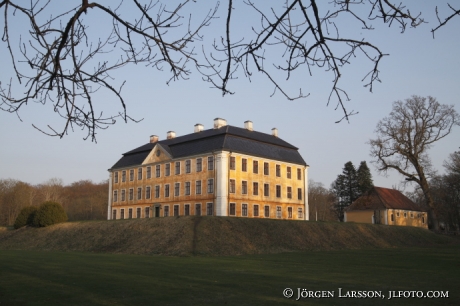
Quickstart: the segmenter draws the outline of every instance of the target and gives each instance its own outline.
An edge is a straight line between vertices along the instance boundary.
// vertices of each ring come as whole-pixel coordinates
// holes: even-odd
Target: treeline
[[[354,201],[368,190],[373,187],[373,180],[370,170],[367,165],[366,161],[362,161],[357,170],[351,161],[345,163],[341,174],[338,175],[336,180],[332,183],[330,188],[326,189],[323,184],[309,179],[309,192],[308,190],[310,220],[325,221],[338,221],[343,222],[344,218],[344,209],[350,205]]]
[[[81,220],[103,220],[107,218],[108,186],[108,182],[94,183],[89,180],[82,180],[65,186],[61,179],[53,178],[42,184],[36,185],[32,185],[21,181],[10,179],[0,179],[0,225],[7,226],[12,225],[15,221],[21,209],[27,206],[34,206],[38,207],[41,203],[48,201],[60,203],[64,208],[70,221]]]
[[[429,182],[429,186],[434,202],[434,212],[438,219],[439,223],[439,229],[450,231],[460,231],[460,150],[449,155],[449,158],[443,163],[447,174],[441,175],[433,175]],[[424,202],[425,198],[422,190],[419,186],[413,193],[407,195],[415,202],[422,206],[426,205]]]

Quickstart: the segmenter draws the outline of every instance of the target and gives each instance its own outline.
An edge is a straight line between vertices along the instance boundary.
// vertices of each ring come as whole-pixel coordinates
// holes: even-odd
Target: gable
[[[172,159],[172,157],[170,153],[159,143],[157,143],[150,152],[147,156],[142,163],[142,165],[160,162],[168,161]]]

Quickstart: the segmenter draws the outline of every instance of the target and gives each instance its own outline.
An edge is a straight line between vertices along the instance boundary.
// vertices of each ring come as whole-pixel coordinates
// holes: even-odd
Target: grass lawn
[[[200,305],[312,305],[460,305],[460,246],[435,248],[411,248],[304,252],[226,257],[175,257],[58,252],[18,251],[0,251],[0,305]],[[402,290],[429,291],[448,291],[449,298],[428,299],[424,298],[401,298],[387,299],[389,292]],[[353,290],[362,291],[368,290],[381,291],[385,298],[364,299],[348,298],[338,298],[340,287],[343,295]],[[333,291],[334,298],[303,298],[296,301],[298,288],[310,290]],[[283,298],[284,288],[292,288],[295,294],[291,299]]]

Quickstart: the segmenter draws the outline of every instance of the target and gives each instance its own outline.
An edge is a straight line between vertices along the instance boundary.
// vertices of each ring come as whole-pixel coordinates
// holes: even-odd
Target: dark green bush
[[[19,214],[15,221],[14,226],[15,229],[28,225],[32,225],[35,215],[38,210],[38,208],[34,206],[27,206],[22,209]]]
[[[53,202],[43,202],[36,213],[33,221],[33,225],[37,227],[44,227],[63,222],[67,221],[67,215],[63,207],[59,203]]]

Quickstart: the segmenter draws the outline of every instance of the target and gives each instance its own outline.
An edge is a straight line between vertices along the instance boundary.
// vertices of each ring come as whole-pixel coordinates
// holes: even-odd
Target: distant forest
[[[42,184],[36,185],[32,185],[21,181],[10,179],[0,179],[0,225],[5,226],[12,225],[21,209],[27,206],[37,206],[46,201],[54,201],[62,204],[68,216],[69,221],[82,220],[102,220],[107,219],[108,187],[108,181],[104,181],[99,183],[94,183],[89,180],[83,180],[72,183],[69,185],[64,185],[62,180],[57,178],[53,178]]]

